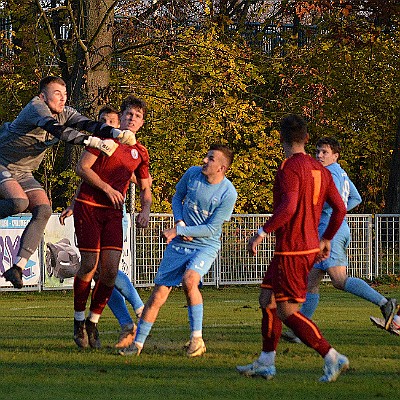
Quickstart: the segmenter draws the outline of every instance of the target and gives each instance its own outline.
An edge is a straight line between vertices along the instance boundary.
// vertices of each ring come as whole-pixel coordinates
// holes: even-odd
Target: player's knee
[[[41,204],[37,206],[32,210],[32,217],[37,220],[41,220],[47,222],[52,214],[52,209],[50,205],[46,204]]]
[[[341,290],[344,290],[345,284],[345,280],[339,279],[331,279],[332,284],[334,288]]]
[[[12,215],[24,212],[25,211],[26,211],[29,205],[29,200],[26,198],[15,198],[13,199],[8,199],[11,201],[12,205]]]

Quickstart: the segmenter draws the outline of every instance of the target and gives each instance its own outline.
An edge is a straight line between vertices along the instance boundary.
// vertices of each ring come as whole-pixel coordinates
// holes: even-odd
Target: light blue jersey
[[[226,177],[219,184],[210,184],[202,173],[202,168],[196,166],[188,169],[176,186],[176,192],[172,200],[173,213],[175,221],[180,220],[184,221],[186,226],[177,226],[177,235],[167,246],[154,281],[156,285],[177,286],[182,282],[183,275],[187,269],[195,270],[202,278],[209,270],[216,257],[221,245],[220,238],[224,221],[228,221],[231,216],[237,196],[237,192],[231,182]],[[193,237],[191,241],[184,241],[182,236]]]
[[[341,226],[331,242],[331,252],[329,258],[320,263],[315,265],[315,267],[323,270],[335,266],[347,266],[348,263],[346,251],[350,241],[350,230],[347,221],[347,217],[343,221]],[[362,202],[362,199],[357,189],[346,173],[337,162],[326,167],[331,173],[336,186],[345,204],[348,212]],[[324,233],[329,222],[330,217],[332,213],[332,208],[325,202],[323,209],[318,229],[320,237]]]
[[[206,246],[219,251],[223,223],[229,220],[233,211],[234,205],[237,197],[237,193],[233,185],[226,177],[218,184],[210,184],[202,172],[202,167],[195,166],[188,169],[176,186],[176,192],[172,200],[172,206],[175,221],[179,220],[183,220],[186,226],[177,226],[177,234],[180,235],[173,240],[188,248],[196,248]],[[192,241],[184,241],[179,236],[193,237]]]

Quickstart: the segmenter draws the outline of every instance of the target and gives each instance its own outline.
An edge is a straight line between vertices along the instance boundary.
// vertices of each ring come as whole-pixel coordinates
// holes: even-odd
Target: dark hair
[[[52,83],[57,83],[61,85],[66,86],[66,85],[65,81],[61,78],[56,76],[47,76],[40,81],[39,86],[39,93],[40,93],[46,90],[47,86]]]
[[[231,149],[224,145],[220,144],[212,144],[211,146],[210,144],[209,150],[215,150],[219,151],[223,153],[228,163],[227,167],[229,168],[231,165],[233,161],[234,157],[234,153]]]
[[[322,146],[325,145],[329,146],[334,154],[338,154],[340,155],[341,150],[341,146],[337,139],[333,137],[322,137],[317,141],[316,146],[317,148]]]
[[[283,141],[289,144],[298,143],[304,143],[307,136],[307,124],[303,117],[293,114],[284,118],[281,123],[281,137]]]
[[[104,105],[106,106],[101,107],[98,113],[98,119],[100,119],[100,116],[103,114],[110,114],[110,113],[119,115],[119,112],[113,107],[108,105]]]
[[[132,95],[130,95],[124,99],[121,105],[121,114],[127,109],[129,108],[140,109],[143,111],[143,117],[145,117],[147,112],[147,107],[146,103],[142,100]]]

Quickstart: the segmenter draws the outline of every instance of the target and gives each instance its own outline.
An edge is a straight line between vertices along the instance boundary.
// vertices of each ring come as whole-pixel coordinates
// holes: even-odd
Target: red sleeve
[[[347,211],[344,203],[333,181],[331,176],[331,181],[328,187],[327,199],[326,200],[328,204],[332,207],[332,214],[330,218],[329,223],[322,237],[328,240],[332,240],[332,239],[340,227],[345,216]]]
[[[279,200],[276,207],[273,211],[273,214],[269,220],[264,224],[263,228],[266,233],[272,232],[289,222],[296,212],[299,194],[299,186],[300,182],[299,177],[296,173],[289,168],[282,168],[284,163],[278,173],[280,174],[279,181],[279,187],[274,189],[275,195],[279,196]],[[274,203],[275,205],[275,198]]]
[[[137,142],[136,146],[141,155],[142,161],[135,172],[135,174],[138,178],[142,179],[146,179],[150,177],[149,170],[149,165],[150,161],[149,158],[149,154],[145,146],[144,147],[141,143]]]

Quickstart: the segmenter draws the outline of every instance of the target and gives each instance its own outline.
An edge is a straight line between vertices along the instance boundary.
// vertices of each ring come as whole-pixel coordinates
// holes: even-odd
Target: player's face
[[[337,162],[338,157],[339,155],[338,153],[334,153],[329,145],[322,145],[317,147],[316,154],[316,159],[325,167]]]
[[[120,123],[120,128],[121,130],[125,130],[127,129],[135,133],[143,126],[144,122],[144,117],[143,110],[141,109],[130,107],[132,108],[128,108],[121,114]]]
[[[99,117],[99,121],[104,123],[115,128],[119,128],[119,115],[116,113],[101,113]]]
[[[202,173],[207,177],[216,176],[220,174],[224,174],[226,170],[226,161],[224,156],[222,152],[215,150],[210,150],[205,157],[203,161]]]
[[[65,106],[67,99],[67,91],[65,86],[61,84],[54,82],[50,82],[39,96],[43,100],[44,100],[50,109],[53,114],[58,114],[62,112]]]

